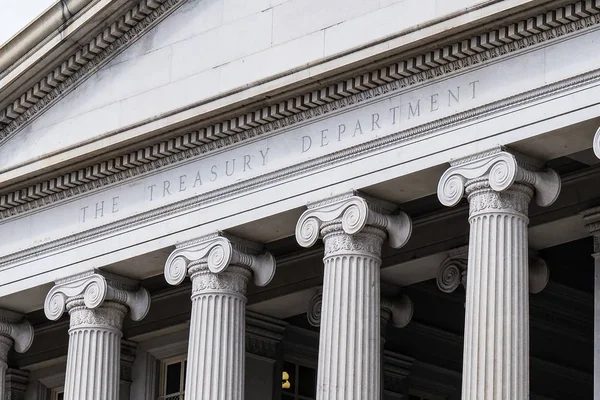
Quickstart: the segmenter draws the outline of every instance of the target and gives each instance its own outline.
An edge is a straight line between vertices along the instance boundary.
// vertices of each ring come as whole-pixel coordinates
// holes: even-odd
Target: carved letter
[[[154,200],[153,199],[153,189],[157,186],[155,185],[151,185],[147,187],[150,189],[150,201]]]
[[[214,164],[211,168],[211,174],[212,176],[210,180],[214,182],[217,178],[218,176],[216,170],[217,166],[215,165]]]
[[[340,124],[338,127],[338,142],[341,141],[341,135],[345,132],[346,128],[344,124]]]
[[[267,160],[268,154],[270,148],[267,148],[265,152],[263,153],[262,149],[260,152],[263,160],[263,164],[261,165],[265,166],[267,164]]]
[[[421,99],[417,100],[416,109],[413,109],[412,103],[409,103],[409,110],[408,119],[412,118],[410,117],[420,116],[420,100]]]
[[[438,98],[439,94],[437,93],[430,96],[431,98],[431,112],[436,111],[439,109]]]
[[[170,182],[169,180],[165,180],[164,182],[163,180],[163,197],[167,196],[165,195],[167,194],[171,195],[170,190],[169,192],[170,186]]]
[[[458,86],[456,96],[449,88],[448,93],[448,106],[450,106],[453,98],[457,104],[458,102],[459,104],[460,90],[460,86]]]
[[[95,219],[98,218],[98,214],[100,211],[100,217],[103,217],[103,215],[104,201],[101,201],[100,203],[96,203],[96,208]],[[100,208],[97,206],[100,204]]]
[[[372,116],[372,129],[370,130],[374,131],[376,125],[379,130],[381,128],[379,124],[378,123],[380,117],[378,113],[373,113]]]
[[[86,211],[88,207],[89,206],[86,206],[81,208],[82,212],[82,222],[85,222],[86,216]]]
[[[199,170],[198,169],[195,181],[193,186],[194,188],[198,185],[202,185],[201,175]]]
[[[119,197],[117,196],[112,198],[112,213],[115,213],[119,211],[118,207],[118,203]]]
[[[179,181],[180,185],[179,190],[181,192],[186,190],[186,183],[185,181],[187,177],[188,176],[184,174],[179,177]]]
[[[360,120],[357,119],[357,121],[354,133],[353,132],[353,137],[355,137],[357,130],[361,135],[363,134],[362,127],[361,128]]]
[[[309,150],[312,144],[312,140],[310,136],[303,136],[302,139],[302,153],[303,153]]]
[[[251,157],[250,155],[244,155],[244,167],[243,171],[245,172],[247,167],[250,171],[252,169],[250,165]]]
[[[235,159],[233,159],[232,162],[232,169],[230,174],[229,171],[229,161],[230,160],[226,161],[226,175],[228,176],[232,176],[235,171]]]
[[[476,84],[480,82],[478,80],[476,81],[470,82],[469,84],[472,88],[472,97],[470,98],[475,99],[476,97]]]
[[[329,141],[328,143],[326,134],[328,131],[328,129],[325,129],[321,131],[321,147],[323,147],[329,144]]]
[[[395,106],[397,107],[390,108],[390,112],[392,113],[392,124],[396,124],[396,110],[400,111],[400,106]]]

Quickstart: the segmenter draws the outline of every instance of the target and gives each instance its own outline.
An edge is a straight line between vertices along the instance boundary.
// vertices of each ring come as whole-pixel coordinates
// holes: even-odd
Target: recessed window
[[[185,378],[187,365],[186,356],[181,356],[162,361],[161,366],[161,377],[159,391],[160,395],[159,400],[183,400],[185,387]]]
[[[288,378],[284,380],[282,378],[282,400],[312,400],[316,399],[316,386],[317,380],[315,368],[289,362],[285,362],[283,371],[286,373]]]

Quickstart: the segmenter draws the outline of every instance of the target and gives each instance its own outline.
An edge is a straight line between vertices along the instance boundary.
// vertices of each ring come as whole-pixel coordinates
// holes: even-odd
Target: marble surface
[[[453,1],[451,6],[443,0],[411,0],[376,2],[368,0],[332,1],[324,8],[322,2],[314,0],[260,1],[244,2],[240,0],[191,0],[128,48],[0,148],[0,172],[102,136],[106,134],[167,112],[194,104],[237,88],[250,86],[254,83],[390,35],[437,17],[472,6],[483,1],[465,0]],[[363,29],[364,26],[376,26],[377,29]]]

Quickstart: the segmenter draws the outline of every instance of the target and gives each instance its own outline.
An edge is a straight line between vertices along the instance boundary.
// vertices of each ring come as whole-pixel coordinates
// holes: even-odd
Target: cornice
[[[142,0],[71,55],[57,67],[34,85],[29,88],[5,108],[0,110],[0,146],[21,128],[25,124],[47,108],[53,105],[109,61],[187,0]]]
[[[441,48],[427,52],[267,107],[198,129],[175,138],[125,154],[115,158],[0,196],[0,220],[38,208],[176,163],[200,157],[207,153],[316,118],[382,96],[394,94],[435,79],[474,67],[490,61],[600,24],[600,0],[586,0],[553,10]],[[80,50],[38,84],[1,113],[14,116],[0,132],[0,143],[41,110],[56,101],[86,76],[100,68],[112,53],[120,51],[185,0],[144,0],[92,41],[85,50]],[[427,124],[416,127],[384,140],[393,141],[399,138],[411,139],[443,126],[450,126],[478,114],[496,111],[511,105],[515,105],[598,78],[597,73],[556,84]],[[54,89],[44,96],[36,89],[48,86]],[[14,115],[15,109],[23,112]]]

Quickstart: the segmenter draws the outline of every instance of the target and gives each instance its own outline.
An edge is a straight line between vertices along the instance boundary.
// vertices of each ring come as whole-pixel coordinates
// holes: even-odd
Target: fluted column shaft
[[[221,274],[213,274],[205,262],[196,267],[190,268],[190,276],[192,280],[192,306],[186,380],[186,399],[195,400],[240,400],[244,398],[245,356],[245,324],[246,286],[252,272],[246,267],[230,266]]]
[[[106,302],[101,306],[93,310],[86,307],[82,297],[68,302],[67,307],[70,317],[69,341],[65,385],[65,400],[72,400],[118,400],[120,376],[120,352],[122,332],[121,331],[123,320],[127,312],[127,308],[121,304],[113,302]]]
[[[517,184],[503,192],[495,192],[484,182],[476,182],[467,187],[470,210],[470,237],[468,266],[469,282],[466,288],[466,313],[462,396],[463,400],[487,399],[491,400],[512,399],[516,400],[527,399],[529,395],[529,333],[527,208],[534,191],[529,187]]]
[[[340,222],[322,226],[322,232],[325,245],[323,294],[317,384],[317,399],[380,399],[381,383],[380,282],[381,246],[386,236],[384,231],[378,228],[366,227],[358,234],[350,235],[344,232]]]

